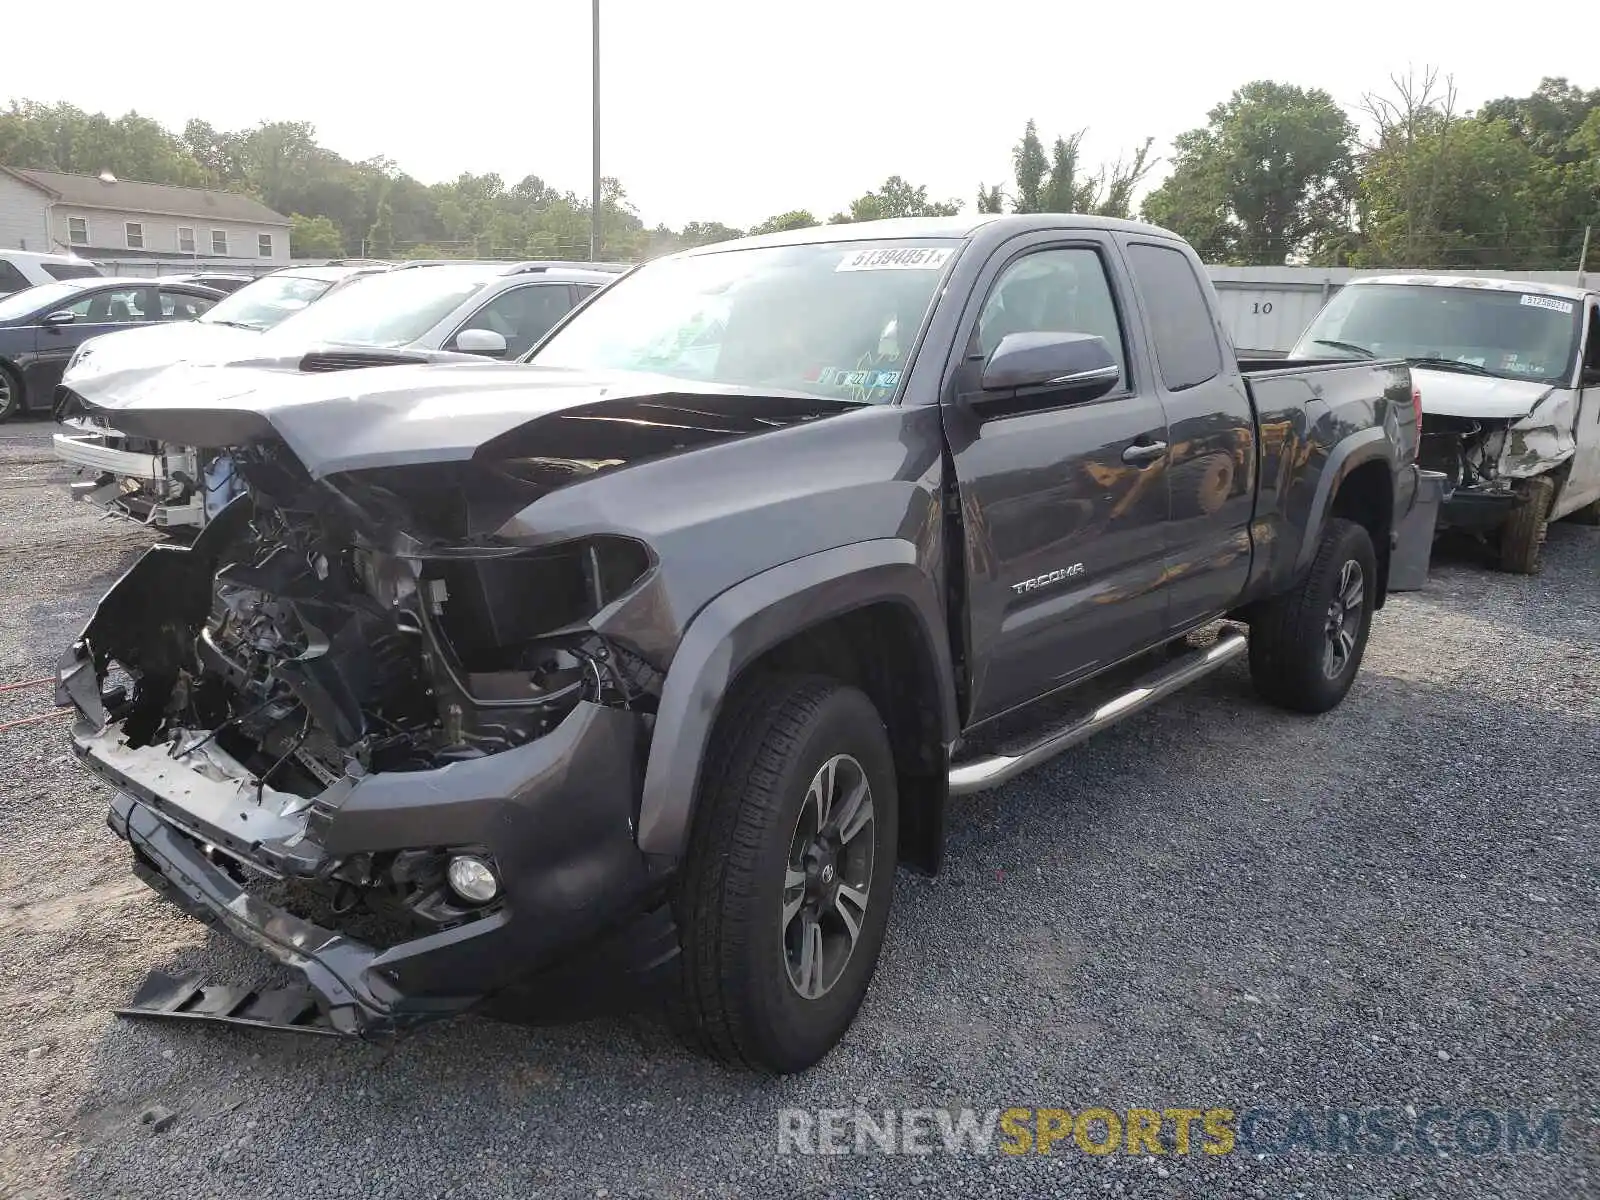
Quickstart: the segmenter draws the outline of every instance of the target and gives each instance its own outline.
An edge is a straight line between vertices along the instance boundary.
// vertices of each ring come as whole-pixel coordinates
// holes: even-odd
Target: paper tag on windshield
[[[1573,313],[1575,306],[1574,302],[1550,296],[1526,294],[1521,294],[1520,299],[1520,305],[1543,308],[1569,315]]]
[[[835,272],[893,270],[939,270],[945,263],[953,251],[947,248],[903,248],[899,249],[880,249],[856,251],[845,255],[836,267]]]

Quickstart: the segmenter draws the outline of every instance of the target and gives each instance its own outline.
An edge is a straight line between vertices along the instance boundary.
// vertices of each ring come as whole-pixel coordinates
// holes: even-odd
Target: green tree
[[[1362,237],[1352,261],[1365,266],[1484,268],[1524,268],[1545,266],[1561,252],[1560,238],[1541,226],[1547,165],[1506,119],[1455,116],[1453,88],[1447,80],[1441,90],[1434,72],[1394,80],[1394,97],[1367,96],[1365,106],[1377,129],[1377,139],[1367,152],[1360,184]]]
[[[749,232],[753,235],[808,228],[821,224],[809,210],[791,210],[771,217],[752,228]]]
[[[1545,78],[1530,96],[1494,99],[1476,114],[1482,122],[1502,121],[1513,137],[1535,154],[1539,161],[1529,197],[1549,253],[1529,254],[1529,260],[1558,270],[1576,267],[1582,248],[1585,227],[1600,227],[1600,89],[1585,91],[1560,78]]]
[[[1211,258],[1247,264],[1282,264],[1293,254],[1324,254],[1347,239],[1356,178],[1354,122],[1327,92],[1268,81],[1248,83],[1208,113],[1208,124],[1176,137],[1173,175],[1147,197],[1142,208],[1146,218],[1184,235]]]
[[[157,122],[131,111],[113,121],[103,113],[89,114],[69,104],[47,105],[26,100],[12,101],[0,115],[0,165],[96,175],[106,170],[125,180],[192,186],[215,185],[219,182],[190,153],[186,145]]]
[[[1151,155],[1154,139],[1148,137],[1127,159],[1120,157],[1108,167],[1102,169],[1097,186],[1097,196],[1092,210],[1098,215],[1127,220],[1132,214],[1132,202],[1134,191],[1158,162]]]
[[[978,188],[976,210],[979,214],[999,214],[1003,212],[1002,197],[1000,185],[988,186],[981,183]]]
[[[1014,211],[1020,213],[1040,212],[1044,197],[1043,187],[1050,168],[1034,120],[1028,119],[1023,137],[1012,152],[1015,183]]]
[[[342,240],[337,226],[326,216],[307,217],[301,214],[292,214],[290,242],[292,253],[298,258],[335,258],[343,254]]]
[[[1087,213],[1093,210],[1100,188],[1098,180],[1092,177],[1084,178],[1079,175],[1079,153],[1081,141],[1086,131],[1080,130],[1069,138],[1057,137],[1053,145],[1048,176],[1041,192],[1038,211],[1068,213]]]
[[[686,248],[717,243],[738,238],[744,236],[744,231],[714,221],[708,222],[693,221],[686,224],[679,236],[680,244]]]
[[[877,191],[867,193],[851,202],[848,212],[837,213],[830,219],[830,223],[847,223],[897,218],[924,216],[953,216],[960,212],[960,201],[930,201],[925,184],[914,186],[896,174],[889,177]]]

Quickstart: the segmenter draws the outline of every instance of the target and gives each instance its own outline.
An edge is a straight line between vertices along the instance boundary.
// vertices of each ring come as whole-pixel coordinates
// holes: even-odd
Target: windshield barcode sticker
[[[1572,314],[1575,308],[1574,302],[1550,296],[1526,294],[1521,294],[1520,299],[1520,305],[1542,308],[1568,315]]]
[[[945,264],[952,252],[946,248],[867,249],[846,254],[835,268],[836,272],[892,270],[938,270]]]

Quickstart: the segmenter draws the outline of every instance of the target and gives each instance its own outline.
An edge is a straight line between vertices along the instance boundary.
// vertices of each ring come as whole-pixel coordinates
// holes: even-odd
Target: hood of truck
[[[180,362],[197,360],[218,361],[249,352],[261,338],[260,332],[198,321],[162,323],[100,335],[85,343],[64,383],[75,388],[77,381],[113,371],[141,370],[158,371]]]
[[[126,434],[204,448],[242,447],[275,440],[284,443],[313,478],[377,468],[466,461],[492,442],[495,456],[556,457],[575,463],[621,463],[858,408],[856,404],[807,394],[710,385],[639,373],[599,373],[476,360],[302,372],[302,354],[222,364],[182,363],[157,373],[109,372],[75,389],[89,407]]]
[[[1412,367],[1413,380],[1421,392],[1423,414],[1465,418],[1516,421],[1530,414],[1536,406],[1556,389],[1550,383],[1474,375],[1455,371]]]

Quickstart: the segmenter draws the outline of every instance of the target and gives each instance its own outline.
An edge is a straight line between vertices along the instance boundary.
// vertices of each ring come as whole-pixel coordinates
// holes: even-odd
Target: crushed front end
[[[1443,473],[1448,478],[1441,524],[1473,533],[1486,533],[1498,527],[1524,502],[1526,481],[1556,472],[1575,453],[1573,392],[1547,387],[1519,405],[1481,406],[1484,411],[1474,412],[1465,404],[1461,413],[1424,412],[1419,467]]]
[[[671,963],[677,944],[660,879],[634,841],[638,799],[660,673],[593,631],[590,619],[651,569],[648,549],[628,538],[597,536],[540,548],[501,543],[445,512],[462,488],[431,489],[438,473],[420,467],[313,481],[279,442],[234,451],[247,492],[206,525],[191,547],[154,546],[111,589],[58,668],[57,702],[74,706],[73,748],[89,769],[116,790],[108,824],[132,846],[139,875],[171,900],[301,973],[336,1031],[375,1039],[492,1001],[523,1014],[564,1016],[605,1006],[585,982],[622,996]],[[478,479],[467,504],[516,482]],[[424,481],[409,493],[398,477]]]

